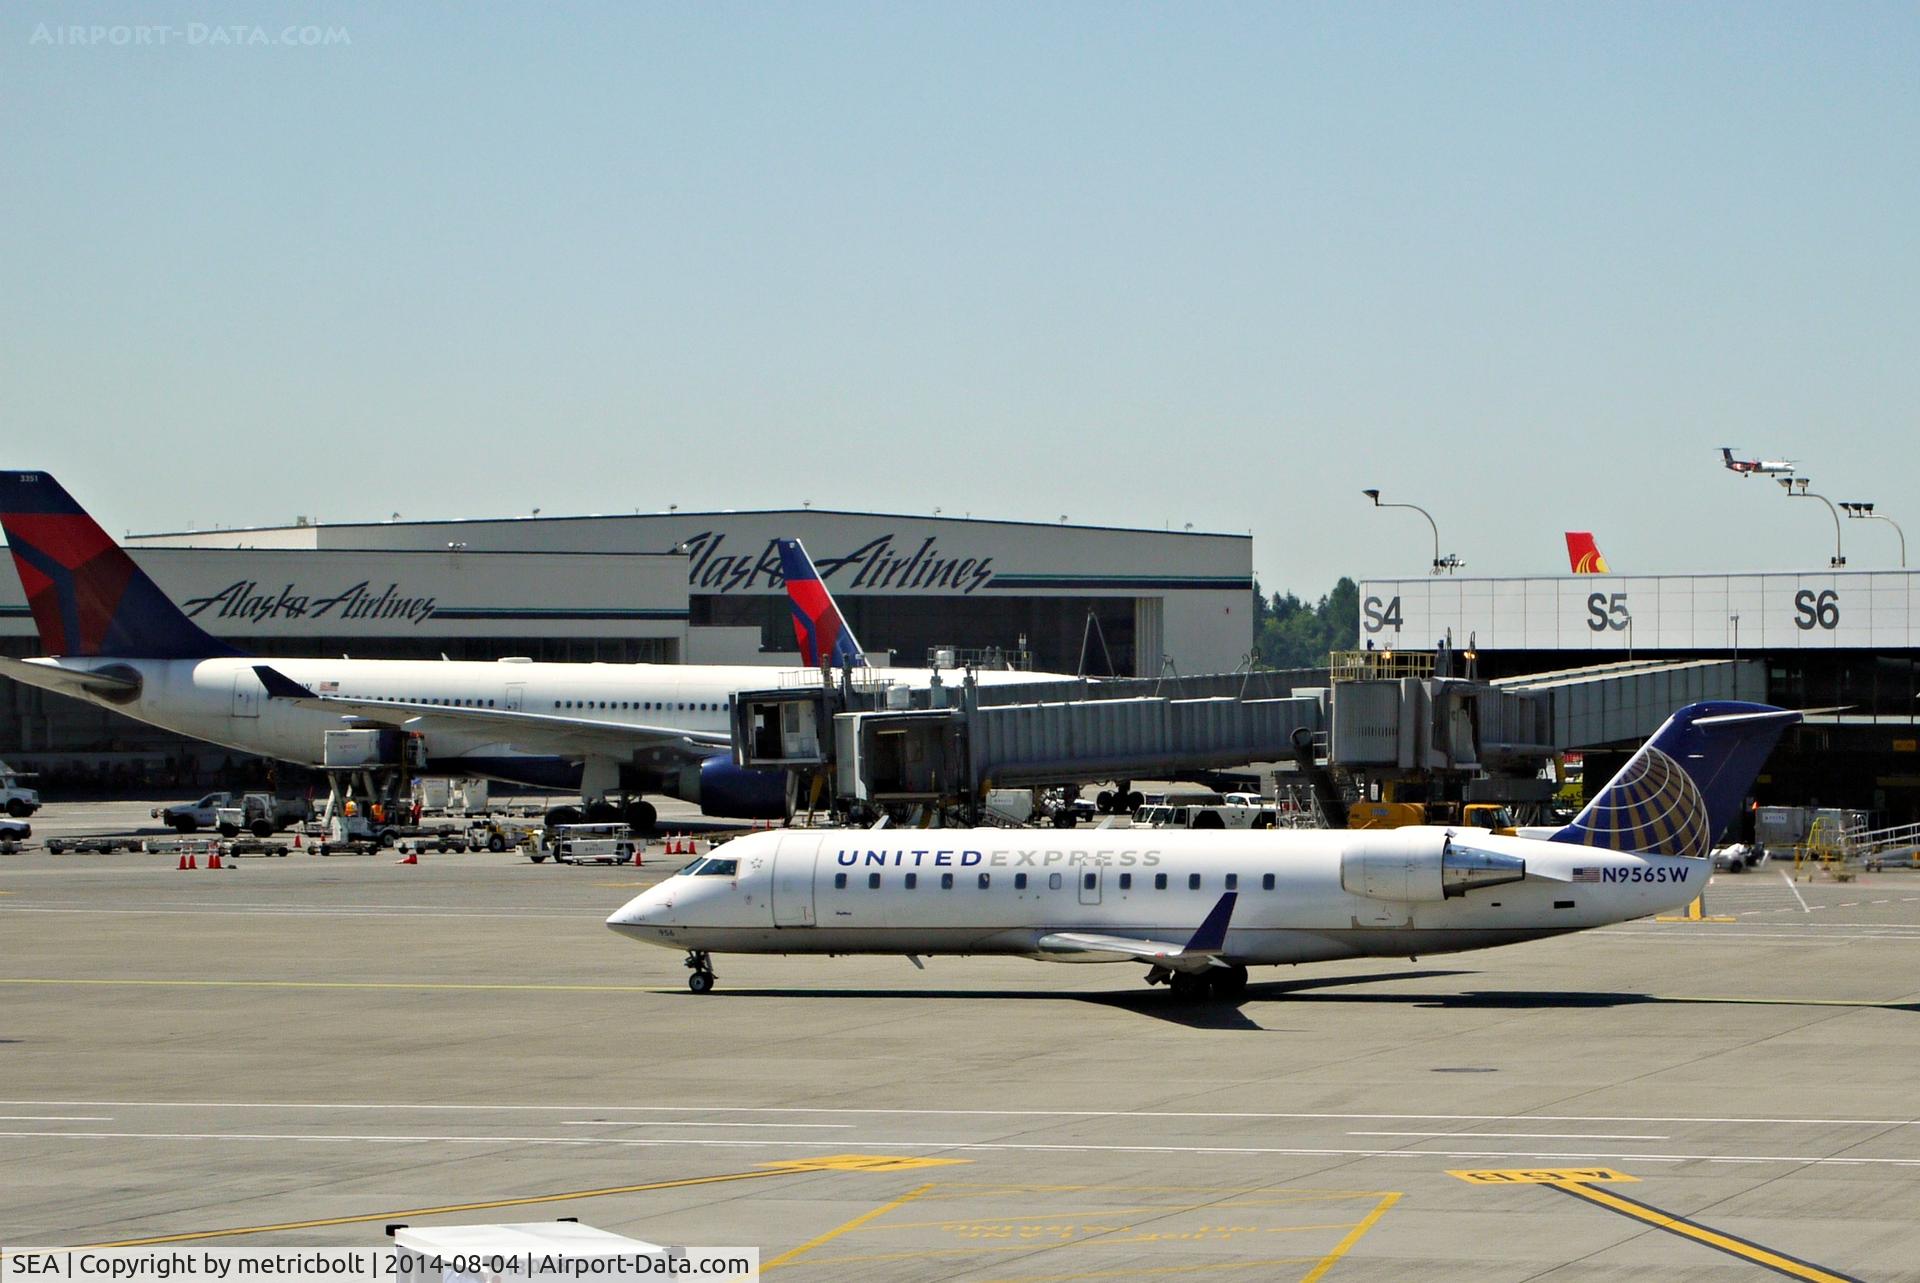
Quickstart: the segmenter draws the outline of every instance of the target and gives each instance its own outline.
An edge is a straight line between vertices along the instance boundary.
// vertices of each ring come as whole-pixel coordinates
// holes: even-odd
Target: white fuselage
[[[1292,963],[1362,956],[1413,956],[1509,943],[1629,920],[1683,905],[1702,892],[1709,870],[1702,860],[1620,853],[1570,844],[1423,827],[1382,832],[1267,830],[1244,832],[1003,830],[799,830],[752,835],[717,847],[714,857],[736,863],[732,875],[683,871],[633,899],[606,920],[611,929],[640,941],[690,951],[768,953],[1007,954],[1067,961],[1121,960],[1118,956],[1064,955],[1041,947],[1042,938],[1071,931],[1179,944],[1189,939],[1227,891],[1238,893],[1221,957],[1242,964]],[[1421,869],[1439,859],[1451,833],[1453,843],[1525,861],[1525,879],[1448,896]],[[1382,880],[1382,858],[1407,876]]]
[[[266,663],[312,691],[342,697],[526,712],[550,717],[728,735],[728,698],[737,691],[819,683],[814,670],[736,665],[689,665],[489,661],[429,661],[228,657],[193,660],[113,659],[30,661],[71,670],[132,669],[142,677],[139,694],[126,702],[90,695],[81,697],[136,719],[215,744],[309,766],[321,765],[325,732],[343,726],[342,712],[269,698],[253,667]],[[525,754],[496,729],[454,730],[426,729],[428,759],[458,771],[460,758],[492,766],[517,759],[550,760],[551,754]],[[923,688],[932,676],[927,669],[871,670],[877,679]],[[1046,680],[1050,675],[1016,672],[977,673],[981,683]],[[496,769],[475,769],[472,774],[500,774]]]

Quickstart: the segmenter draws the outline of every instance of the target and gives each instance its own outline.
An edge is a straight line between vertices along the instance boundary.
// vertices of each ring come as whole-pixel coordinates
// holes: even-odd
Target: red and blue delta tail
[[[52,476],[42,472],[0,471],[0,521],[46,654],[70,657],[202,658],[239,654],[194,624],[72,498]]]
[[[1802,720],[1799,712],[1749,702],[1707,701],[1687,705],[1674,713],[1568,825],[1551,835],[1551,840],[1621,851],[1674,856],[1704,856],[1738,815],[1760,771],[1786,727]]]
[[[866,658],[801,543],[796,539],[776,539],[790,604],[797,643],[804,661],[810,667],[819,667],[824,663],[837,667],[849,665],[865,666]]]

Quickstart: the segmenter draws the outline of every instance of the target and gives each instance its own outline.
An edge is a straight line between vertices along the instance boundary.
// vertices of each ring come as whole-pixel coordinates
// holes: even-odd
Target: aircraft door
[[[525,683],[509,683],[505,689],[505,698],[504,707],[510,711],[523,711]]]
[[[236,718],[259,718],[259,697],[264,688],[259,678],[250,670],[242,670],[235,674],[232,692],[231,715]]]
[[[818,835],[789,833],[781,836],[774,860],[771,897],[773,925],[777,927],[800,927],[815,925],[815,870],[816,854],[822,840]]]
[[[1079,873],[1079,902],[1083,905],[1100,905],[1104,879],[1104,869],[1097,867],[1082,869]]]

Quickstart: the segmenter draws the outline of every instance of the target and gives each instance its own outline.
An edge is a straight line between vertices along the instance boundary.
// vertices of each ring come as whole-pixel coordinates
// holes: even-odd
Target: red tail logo
[[[1610,568],[1597,546],[1592,532],[1570,532],[1565,533],[1571,571],[1576,574],[1602,574],[1610,572]]]

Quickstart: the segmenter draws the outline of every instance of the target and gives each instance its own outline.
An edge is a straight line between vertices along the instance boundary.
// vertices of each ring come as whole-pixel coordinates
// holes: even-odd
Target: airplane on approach
[[[1592,533],[1568,531],[1565,535],[1571,569],[1574,574],[1601,574],[1610,573],[1610,567],[1599,549]]]
[[[1732,447],[1720,447],[1723,457],[1723,467],[1743,477],[1758,475],[1789,475],[1794,472],[1797,461],[1790,460],[1738,459],[1734,457]]]
[[[736,767],[730,751],[729,697],[738,691],[820,680],[824,665],[864,665],[865,657],[798,540],[779,540],[805,670],[743,665],[557,663],[508,658],[490,662],[275,658],[269,664],[209,635],[184,614],[53,478],[44,472],[0,471],[0,520],[47,656],[23,660],[0,657],[0,673],[206,742],[308,766],[323,767],[324,732],[349,727],[394,729],[423,736],[428,773],[483,776],[537,787],[581,791],[591,819],[626,819],[638,829],[653,825],[657,811],[639,796],[650,792],[697,803],[708,816],[779,819],[788,813],[787,775]],[[915,687],[929,683],[929,669],[870,669],[878,679]],[[987,671],[974,674],[982,684],[1052,680],[1059,674]],[[582,819],[577,807],[548,813],[553,824]]]
[[[694,993],[713,988],[712,953],[842,954],[1009,955],[1058,962],[1133,962],[1181,996],[1233,995],[1245,988],[1249,966],[1442,953],[1508,944],[1631,920],[1687,904],[1705,890],[1713,839],[1731,823],[1778,738],[1802,714],[1757,703],[1694,703],[1675,712],[1570,823],[1537,839],[1431,825],[1386,830],[1032,831],[985,829],[778,831],[737,838],[629,901],[605,920],[617,934],[686,953]]]

